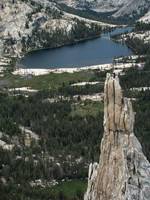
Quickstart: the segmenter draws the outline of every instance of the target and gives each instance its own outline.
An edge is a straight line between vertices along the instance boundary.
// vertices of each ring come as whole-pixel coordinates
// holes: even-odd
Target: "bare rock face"
[[[133,131],[134,127],[134,114],[131,103],[129,99],[123,97],[122,91],[119,82],[118,76],[108,74],[105,82],[104,97],[104,133],[103,138],[101,144],[101,154],[99,164],[91,164],[89,170],[88,186],[87,191],[85,195],[84,200],[150,200],[150,164],[142,152],[142,148],[139,142],[135,136]]]

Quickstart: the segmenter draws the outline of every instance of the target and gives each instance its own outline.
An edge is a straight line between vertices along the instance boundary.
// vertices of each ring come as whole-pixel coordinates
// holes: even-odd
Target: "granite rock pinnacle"
[[[101,143],[101,153],[99,161],[99,164],[90,164],[89,170],[88,185],[87,192],[85,193],[84,200],[150,200],[150,164],[144,155],[142,151],[141,145],[134,134],[134,114],[131,101],[128,99],[123,97],[123,93],[120,85],[118,76],[108,74],[105,82],[104,95],[104,134]]]

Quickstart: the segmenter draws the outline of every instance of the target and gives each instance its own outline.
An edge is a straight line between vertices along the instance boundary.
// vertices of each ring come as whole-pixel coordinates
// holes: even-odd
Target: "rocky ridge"
[[[101,144],[101,154],[99,164],[95,163],[90,165],[89,169],[88,186],[87,191],[85,195],[84,200],[149,200],[150,194],[150,164],[144,155],[142,151],[141,145],[134,134],[134,114],[130,100],[126,98],[123,98],[122,90],[117,76],[108,74],[105,82],[104,101],[104,133],[103,138]]]

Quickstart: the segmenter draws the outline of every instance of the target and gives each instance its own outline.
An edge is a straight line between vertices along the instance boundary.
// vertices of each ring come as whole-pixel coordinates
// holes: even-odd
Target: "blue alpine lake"
[[[45,49],[34,51],[25,55],[24,58],[21,59],[20,64],[25,67],[30,68],[59,68],[68,67],[66,68],[73,67],[81,67],[100,64],[112,63],[114,58],[117,57],[124,56],[128,56],[133,54],[133,52],[124,44],[113,41],[110,36],[126,32],[130,32],[132,29],[132,27],[126,27],[122,28],[118,28],[108,33],[104,33],[99,37],[95,39],[89,40],[83,42],[79,42],[75,44],[71,45],[64,46],[59,48],[49,49]]]

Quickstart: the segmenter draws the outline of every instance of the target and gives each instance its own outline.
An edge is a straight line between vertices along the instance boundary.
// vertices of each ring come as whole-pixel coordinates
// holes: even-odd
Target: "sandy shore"
[[[13,72],[14,75],[20,75],[22,76],[31,75],[35,76],[44,75],[51,73],[66,73],[64,72],[71,73],[78,72],[84,70],[88,70],[92,69],[90,70],[98,69],[102,71],[113,69],[120,72],[121,71],[126,68],[129,68],[137,64],[132,63],[128,63],[122,64],[124,63],[119,63],[115,65],[114,65],[111,63],[109,64],[94,65],[90,66],[82,67],[66,68],[48,69],[36,68],[26,69],[20,68]]]

